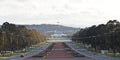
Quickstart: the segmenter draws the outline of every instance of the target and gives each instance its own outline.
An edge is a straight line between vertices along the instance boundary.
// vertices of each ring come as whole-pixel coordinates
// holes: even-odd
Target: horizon
[[[7,21],[11,23],[20,24],[53,24],[69,26],[74,27],[78,27],[82,28],[89,27],[93,25],[104,24],[108,21],[111,20],[115,20],[113,19],[120,21],[120,8],[118,6],[120,5],[119,3],[120,1],[118,0],[86,0],[49,0],[51,1],[47,0],[0,0],[0,22],[1,20],[0,24],[1,24]],[[61,23],[56,23],[59,22]]]
[[[62,25],[62,24],[47,24],[47,23],[43,23],[43,24],[16,24],[16,23],[7,22],[11,24],[15,24],[15,25],[59,25],[59,26],[72,27],[72,28],[87,28],[87,27],[90,27],[94,25],[88,26],[87,27],[79,27],[79,26],[75,27],[76,26]],[[101,23],[101,24],[106,24],[108,21],[106,23]],[[96,26],[100,25],[100,24],[97,24]],[[1,26],[3,23],[2,24],[0,24]],[[5,23],[5,22],[4,23]]]

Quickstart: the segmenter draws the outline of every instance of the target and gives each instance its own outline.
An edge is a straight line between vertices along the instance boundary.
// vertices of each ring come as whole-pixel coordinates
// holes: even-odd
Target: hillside
[[[46,24],[42,24],[40,25],[24,25],[29,29],[35,29],[41,33],[45,34],[48,33],[54,33],[56,30],[56,32],[67,33],[71,33],[71,34],[79,30],[79,28],[77,28],[69,27],[60,25]]]

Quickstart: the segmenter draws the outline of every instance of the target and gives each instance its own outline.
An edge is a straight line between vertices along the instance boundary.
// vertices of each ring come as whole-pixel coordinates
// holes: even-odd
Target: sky
[[[107,21],[116,19],[116,20],[120,21],[120,0],[0,0],[0,24],[2,24],[7,21],[8,22],[18,24],[56,24],[68,26],[75,27],[80,27],[84,28],[85,27],[89,27],[93,25],[104,24],[107,22]]]

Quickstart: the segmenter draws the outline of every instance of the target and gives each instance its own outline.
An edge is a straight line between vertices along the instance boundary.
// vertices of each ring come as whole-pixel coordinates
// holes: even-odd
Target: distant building
[[[54,34],[51,35],[51,37],[66,37],[68,35],[60,32],[56,32],[55,30]]]
[[[68,35],[65,34],[55,34],[51,35],[51,37],[64,37]]]
[[[103,54],[108,53],[108,50],[101,50],[102,55]]]

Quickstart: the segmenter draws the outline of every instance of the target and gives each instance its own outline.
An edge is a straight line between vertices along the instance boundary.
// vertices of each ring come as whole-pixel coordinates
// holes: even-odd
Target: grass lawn
[[[93,48],[88,48],[84,46],[86,45],[75,43],[76,42],[71,42],[74,44],[79,48],[85,49],[86,51],[90,52],[94,52],[99,55],[106,55],[104,54],[103,54],[99,51],[94,50]],[[113,52],[111,56],[111,54],[107,54],[107,56],[120,58],[120,55],[116,56],[113,55]]]
[[[14,52],[9,54],[6,56],[0,56],[0,58],[7,58],[13,56],[19,55],[23,54],[27,52],[30,52],[46,44],[46,42],[42,42],[42,43],[37,44],[27,48],[26,50],[24,49],[18,52]]]
[[[84,50],[90,52],[94,52],[99,55],[104,55],[100,53],[102,52],[98,51],[94,50],[96,49],[84,47],[86,46],[84,44],[80,44],[73,42],[73,44],[74,44],[79,48],[86,49]]]
[[[6,57],[0,56],[0,58],[9,58],[7,57]]]

